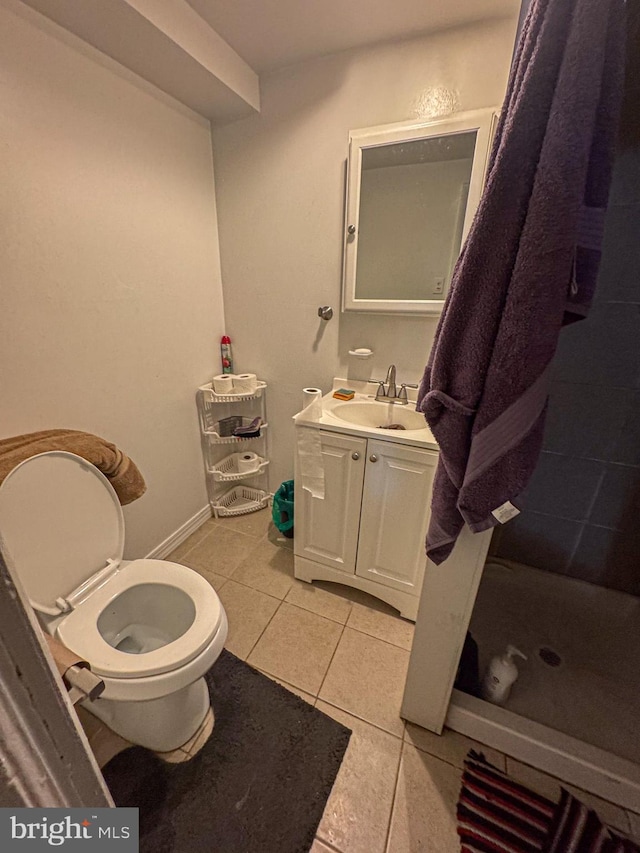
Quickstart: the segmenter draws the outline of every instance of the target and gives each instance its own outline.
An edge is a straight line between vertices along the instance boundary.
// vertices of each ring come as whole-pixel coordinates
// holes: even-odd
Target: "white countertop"
[[[321,398],[322,412],[320,416],[313,416],[313,412],[306,409],[296,414],[293,419],[296,426],[310,427],[367,438],[374,438],[399,444],[421,447],[438,451],[438,445],[424,420],[424,426],[419,429],[404,429],[398,430],[354,423],[345,420],[335,414],[336,407],[347,407],[350,403],[333,398],[334,391],[340,388],[347,388],[356,392],[351,403],[374,403],[378,382],[342,379],[337,377],[333,382],[333,388]],[[402,417],[402,410],[415,411],[416,389],[407,389],[409,398],[408,405],[378,402],[374,409],[381,414],[379,420],[393,423]]]

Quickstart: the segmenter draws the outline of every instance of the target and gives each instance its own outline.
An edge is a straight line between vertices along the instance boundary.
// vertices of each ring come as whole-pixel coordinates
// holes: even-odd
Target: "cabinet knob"
[[[360,458],[360,453],[358,452],[353,452],[352,454],[352,458],[355,462],[356,461]]]
[[[371,462],[374,463],[378,461],[378,456],[374,454],[373,454],[369,457]]]
[[[354,235],[356,232],[356,226],[353,224],[349,224],[347,230],[349,235]]]

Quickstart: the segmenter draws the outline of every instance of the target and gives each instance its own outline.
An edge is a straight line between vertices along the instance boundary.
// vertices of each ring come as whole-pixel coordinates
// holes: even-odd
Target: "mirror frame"
[[[356,294],[356,281],[362,159],[364,150],[400,142],[407,142],[432,137],[476,131],[477,136],[462,234],[461,247],[470,229],[483,189],[490,151],[498,114],[495,107],[453,114],[445,118],[427,122],[404,122],[361,129],[350,131],[346,190],[343,254],[342,311],[439,315],[444,305],[444,299],[432,300],[357,299]],[[349,233],[349,227],[355,228],[354,233]]]

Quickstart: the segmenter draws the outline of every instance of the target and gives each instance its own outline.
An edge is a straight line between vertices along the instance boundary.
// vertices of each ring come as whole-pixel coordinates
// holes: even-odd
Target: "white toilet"
[[[124,518],[117,496],[107,479],[89,462],[71,453],[54,451],[31,457],[12,470],[0,487],[0,535],[44,629],[89,663],[105,684],[104,694],[84,706],[125,739],[158,752],[171,752],[189,741],[205,721],[211,706],[204,676],[221,653],[227,634],[227,617],[218,596],[206,580],[185,566],[161,560],[123,560]]]

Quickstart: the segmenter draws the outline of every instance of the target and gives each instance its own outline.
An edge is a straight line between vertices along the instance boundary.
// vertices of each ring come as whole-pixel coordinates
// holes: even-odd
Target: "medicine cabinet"
[[[480,200],[496,114],[494,109],[483,109],[425,123],[401,123],[350,131],[343,264],[343,310],[391,313],[439,314],[442,309],[454,266]]]

